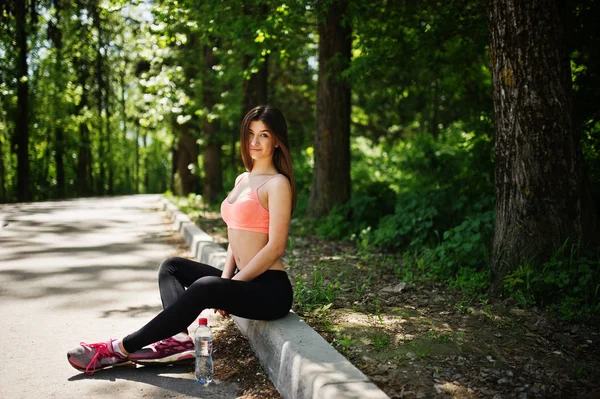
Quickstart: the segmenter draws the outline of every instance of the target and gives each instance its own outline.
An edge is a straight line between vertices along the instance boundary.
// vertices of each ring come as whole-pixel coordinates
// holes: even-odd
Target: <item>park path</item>
[[[90,377],[72,368],[66,360],[66,352],[81,342],[94,342],[121,337],[138,328],[155,315],[161,308],[155,273],[161,260],[175,253],[175,248],[163,239],[171,235],[167,221],[161,210],[161,198],[157,195],[136,195],[118,197],[81,199],[49,202],[8,204],[0,205],[0,351],[2,358],[0,369],[0,398],[231,398],[236,396],[237,385],[223,381],[204,389],[195,382],[187,367],[137,368],[123,367],[101,371]]]

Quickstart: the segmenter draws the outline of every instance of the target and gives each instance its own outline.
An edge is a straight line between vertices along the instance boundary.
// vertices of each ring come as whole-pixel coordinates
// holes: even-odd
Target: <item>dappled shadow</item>
[[[164,309],[160,306],[154,306],[144,305],[142,306],[138,306],[128,307],[125,309],[118,309],[110,310],[102,312],[101,318],[108,318],[114,316],[125,316],[130,317],[149,316],[149,315],[153,316],[157,314]]]
[[[600,377],[600,346],[596,345],[598,328],[562,322],[555,317],[538,309],[520,313],[503,303],[465,297],[443,285],[411,278],[412,270],[406,269],[403,255],[363,253],[350,243],[321,240],[311,236],[291,237],[286,259],[291,279],[301,278],[296,294],[302,294],[302,288],[309,288],[313,294],[335,294],[331,308],[320,307],[315,311],[305,313],[306,321],[392,397],[409,394],[433,397],[450,394],[458,397],[493,396],[578,397],[578,393],[598,391]],[[296,310],[310,303],[311,298],[297,295]],[[406,278],[404,287],[399,288],[400,273]],[[428,264],[419,265],[427,270]]]
[[[119,265],[69,267],[60,269],[52,268],[48,270],[18,270],[14,269],[6,270],[0,270],[0,278],[2,282],[2,297],[16,299],[30,299],[47,298],[51,296],[76,294],[92,290],[101,290],[108,289],[125,291],[131,283],[130,279],[118,280],[110,277],[112,272],[122,274],[129,272],[135,273],[135,283],[148,283],[156,286],[156,275],[157,265],[124,266]],[[77,305],[76,301],[73,306]]]
[[[141,236],[134,240],[130,238],[128,242],[124,243],[120,242],[112,242],[104,245],[94,246],[90,245],[69,247],[65,246],[61,247],[40,245],[39,243],[31,244],[41,248],[33,251],[29,246],[22,250],[11,251],[12,255],[5,256],[2,261],[8,261],[19,260],[25,258],[39,257],[39,258],[51,256],[66,256],[78,254],[84,254],[88,257],[93,255],[102,256],[107,256],[121,254],[133,254],[146,252],[148,248],[138,245],[142,243],[146,246],[150,244],[162,244],[163,242],[160,238],[153,235]]]
[[[114,382],[121,380],[146,384],[158,388],[158,390],[144,389],[144,398],[164,398],[166,393],[161,390],[166,390],[173,394],[180,394],[186,397],[205,398],[230,398],[238,396],[239,389],[237,384],[231,382],[221,381],[211,384],[207,387],[202,386],[193,379],[193,366],[187,365],[185,366],[163,366],[141,367],[134,368],[125,366],[112,368],[100,371],[91,376],[81,372],[67,379],[71,383],[76,383],[85,380],[104,380]],[[122,392],[127,387],[113,383],[104,385],[98,393],[99,397],[110,397],[111,393]]]

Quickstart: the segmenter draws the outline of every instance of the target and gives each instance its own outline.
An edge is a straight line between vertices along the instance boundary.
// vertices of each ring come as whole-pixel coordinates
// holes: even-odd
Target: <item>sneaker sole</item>
[[[172,364],[184,364],[193,363],[195,359],[194,351],[188,351],[175,354],[161,358],[153,359],[129,359],[135,363],[143,365],[149,365]]]
[[[94,373],[101,370],[114,367],[129,366],[135,366],[135,364],[131,361],[125,361],[127,362],[116,363],[118,364],[109,365],[102,367],[97,367],[94,372]],[[67,358],[70,365],[77,370],[85,373],[86,371],[86,367],[82,367],[78,364],[75,363],[71,361],[71,359],[67,354]]]

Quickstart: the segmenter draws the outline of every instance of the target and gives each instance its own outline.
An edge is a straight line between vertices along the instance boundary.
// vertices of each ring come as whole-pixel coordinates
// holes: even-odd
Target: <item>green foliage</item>
[[[323,308],[323,306],[330,307],[332,303],[335,299],[339,290],[339,282],[325,282],[323,276],[318,269],[313,272],[313,279],[311,284],[304,281],[298,276],[296,279],[294,290],[295,303],[298,313],[307,313],[315,309]]]
[[[486,17],[484,3],[473,1],[452,1],[443,3],[427,0],[416,2],[352,2],[351,14],[355,38],[353,62],[346,75],[351,82],[358,106],[364,110],[367,115],[358,126],[368,137],[392,136],[403,137],[410,132],[433,133],[459,119],[469,124],[469,128],[490,129],[491,101],[491,79],[486,52],[488,42]]]
[[[383,332],[375,332],[370,338],[370,339],[372,343],[375,347],[377,351],[382,351],[386,349],[390,346],[391,342],[390,336],[387,333]]]
[[[334,207],[327,217],[318,224],[316,231],[321,237],[328,238],[349,238],[372,226],[376,226],[383,215],[388,214],[393,210],[393,204],[395,193],[381,182],[375,182],[370,185],[366,186],[359,192],[352,196],[348,203]]]
[[[394,214],[383,217],[378,227],[373,233],[373,238],[370,243],[376,246],[387,249],[399,249],[404,247],[421,246],[428,243],[434,236],[433,224],[433,220],[438,214],[438,210],[432,203],[431,196],[423,197],[420,193],[412,192],[404,195],[400,197]]]
[[[566,243],[554,253],[549,260],[543,263],[539,269],[529,264],[520,265],[515,271],[504,277],[504,288],[519,305],[524,306],[541,305],[555,310],[566,320],[585,318],[593,315],[597,315],[600,310],[600,253],[598,249],[593,250],[583,250],[578,243],[570,244]]]
[[[347,356],[349,355],[352,347],[358,343],[358,340],[352,338],[352,336],[335,330],[335,338],[333,342],[336,348],[343,354]]]
[[[366,138],[357,138],[352,141],[352,177],[356,183],[352,198],[348,203],[336,206],[324,220],[320,220],[315,229],[321,237],[337,239],[353,239],[364,249],[374,246],[384,250],[396,250],[435,244],[439,234],[458,224],[471,213],[480,211],[485,200],[474,200],[493,190],[492,146],[489,137],[465,132],[459,123],[441,131],[437,141],[425,133],[396,144],[382,142],[376,144]],[[489,209],[494,206],[488,201],[485,205]]]
[[[467,217],[462,223],[444,232],[441,242],[431,247],[414,248],[405,252],[404,261],[404,266],[396,271],[403,280],[413,280],[426,279],[443,282],[469,296],[483,297],[489,285],[490,279],[488,265],[488,252],[491,244],[494,222],[494,211],[487,210]],[[489,206],[491,200],[480,202],[475,208]]]
[[[459,288],[468,293],[483,292],[489,283],[489,274],[486,267],[489,263],[488,253],[491,243],[495,219],[495,213],[493,209],[469,216],[459,225],[444,232],[442,242],[431,251],[431,262],[429,273],[442,281],[449,281],[450,285]]]

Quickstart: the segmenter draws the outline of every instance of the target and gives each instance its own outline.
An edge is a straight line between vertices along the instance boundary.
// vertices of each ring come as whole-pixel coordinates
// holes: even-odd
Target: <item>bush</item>
[[[495,219],[495,211],[492,210],[469,216],[459,225],[444,232],[443,236],[443,240],[440,245],[433,249],[433,258],[431,266],[431,272],[436,274],[440,278],[444,280],[449,280],[455,278],[459,269],[463,268],[475,271],[479,271],[487,267],[489,263],[488,258],[488,251],[491,245]]]
[[[339,282],[325,282],[323,275],[316,269],[314,270],[312,283],[305,282],[297,275],[294,290],[294,295],[296,310],[300,313],[307,313],[317,308],[331,305],[337,296],[339,289]]]
[[[547,307],[556,311],[566,320],[585,318],[592,315],[597,315],[600,310],[600,249],[584,250],[576,243],[569,245],[567,241],[563,246],[556,251],[549,260],[543,263],[540,267],[536,267],[531,264],[520,265],[515,271],[504,278],[504,288],[519,305],[524,306],[538,305]]]
[[[335,206],[326,218],[319,223],[316,229],[318,235],[324,238],[337,239],[347,239],[358,234],[365,229],[376,227],[383,216],[393,212],[396,199],[396,194],[385,183],[379,182],[372,182],[361,187],[360,191],[356,192],[346,204]]]
[[[490,282],[488,254],[492,238],[495,214],[493,210],[482,211],[467,217],[458,225],[445,232],[440,243],[432,248],[423,247],[410,249],[405,252],[404,260],[405,264],[404,269],[399,269],[398,273],[405,279],[419,279],[424,278],[445,283],[452,287],[460,290],[465,294],[471,296],[484,296]],[[490,201],[484,200],[474,206],[479,209]]]
[[[432,203],[431,198],[421,196],[417,193],[409,193],[401,197],[401,201],[397,204],[395,213],[382,218],[377,229],[372,232],[372,236],[368,241],[373,245],[386,250],[396,250],[404,247],[419,246],[426,243],[434,236],[433,223],[434,217],[438,215],[438,210]]]

